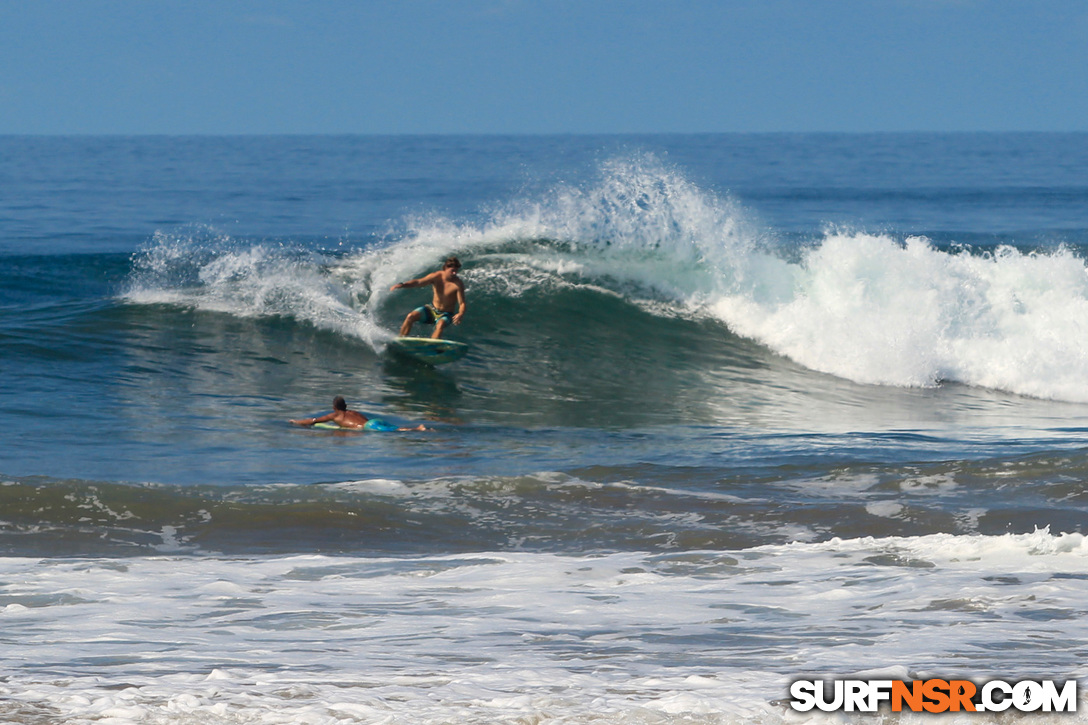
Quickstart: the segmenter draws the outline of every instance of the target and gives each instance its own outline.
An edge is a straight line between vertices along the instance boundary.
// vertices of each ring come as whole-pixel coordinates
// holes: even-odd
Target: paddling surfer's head
[[[336,396],[333,401],[333,406],[334,410],[342,411],[346,411],[347,407],[345,399],[341,396]]]

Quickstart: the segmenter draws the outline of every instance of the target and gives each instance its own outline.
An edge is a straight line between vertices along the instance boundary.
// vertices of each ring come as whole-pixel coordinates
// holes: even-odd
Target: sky
[[[468,134],[984,131],[1088,131],[1088,1],[1080,0],[352,0],[0,0],[0,134]]]

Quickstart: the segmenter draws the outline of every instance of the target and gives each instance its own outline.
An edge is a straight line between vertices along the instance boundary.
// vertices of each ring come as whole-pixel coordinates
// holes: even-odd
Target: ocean
[[[1049,722],[1055,715],[798,713],[787,705],[793,680],[858,677],[1065,680],[1088,676],[1088,134],[990,134],[535,136],[0,137],[0,722],[30,724],[364,723],[673,724],[844,722]],[[439,268],[449,254],[462,260],[468,312],[448,336],[472,346],[465,360],[432,369],[387,350],[405,313],[429,300],[428,290],[389,288]],[[327,413],[336,394],[365,414],[429,432],[363,433],[298,428],[287,421]]]

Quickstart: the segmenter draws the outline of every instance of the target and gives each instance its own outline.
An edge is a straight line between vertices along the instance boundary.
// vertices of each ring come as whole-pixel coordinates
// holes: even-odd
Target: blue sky
[[[153,134],[324,133],[604,133],[800,131],[1088,131],[1088,3],[1084,0],[559,0],[247,0],[0,0],[0,133]]]

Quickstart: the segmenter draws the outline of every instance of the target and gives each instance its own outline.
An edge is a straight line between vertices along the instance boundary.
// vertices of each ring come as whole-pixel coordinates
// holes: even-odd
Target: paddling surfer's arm
[[[334,420],[335,412],[318,417],[306,419],[297,419],[288,421],[292,424],[303,426],[311,426],[318,423],[327,422]]]

